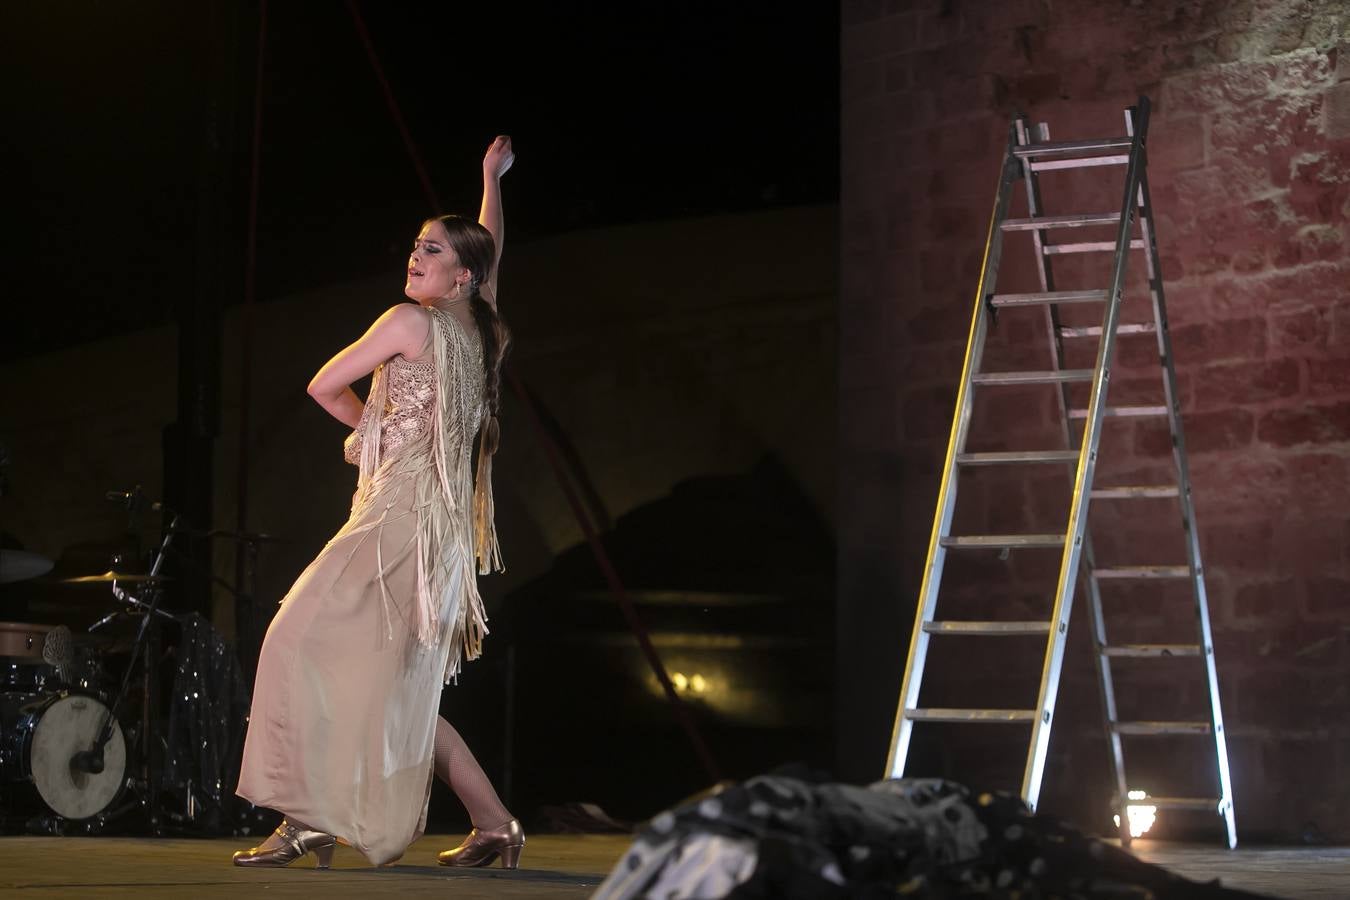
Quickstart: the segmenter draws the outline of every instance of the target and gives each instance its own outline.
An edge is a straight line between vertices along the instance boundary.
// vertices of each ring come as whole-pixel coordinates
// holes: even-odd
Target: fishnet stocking
[[[513,818],[503,805],[494,788],[457,730],[444,717],[437,717],[434,754],[434,769],[437,776],[450,788],[465,807],[475,828],[491,829],[500,826]]]

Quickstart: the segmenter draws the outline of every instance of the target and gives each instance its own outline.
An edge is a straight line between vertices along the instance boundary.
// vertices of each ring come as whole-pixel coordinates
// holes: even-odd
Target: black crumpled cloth
[[[228,819],[235,815],[241,802],[234,797],[250,706],[250,691],[236,656],[210,622],[195,613],[180,618],[181,636],[175,654],[175,668],[165,741],[165,782],[171,794],[181,794],[186,808],[187,793],[191,793],[200,811],[192,824],[209,829],[230,829]]]
[[[649,822],[594,895],[594,900],[629,898],[814,898],[947,897],[1052,898],[1095,900],[1236,900],[1258,895],[1185,880],[1049,816],[1031,813],[1019,798],[999,792],[975,795],[962,784],[938,779],[891,779],[863,787],[766,774],[660,814]]]

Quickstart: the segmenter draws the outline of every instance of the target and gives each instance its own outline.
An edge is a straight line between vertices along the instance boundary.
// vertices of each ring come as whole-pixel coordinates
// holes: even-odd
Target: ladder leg
[[[1126,266],[1130,249],[1135,195],[1139,185],[1144,164],[1143,137],[1146,133],[1147,115],[1132,142],[1115,245],[1115,256],[1101,336],[1077,467],[1061,565],[1051,621],[1052,629],[1044,660],[1037,706],[1022,784],[1022,798],[1032,810],[1036,808],[1046,760],[1073,597],[1085,534],[1089,497],[1095,468],[1120,312]]]
[[[1010,135],[988,233],[974,305],[966,356],[959,385],[956,407],[940,487],[936,512],[925,564],[922,582],[884,777],[899,778],[904,772],[914,723],[906,712],[917,706],[926,660],[929,637],[922,626],[933,620],[946,552],[940,540],[948,535],[957,495],[957,456],[964,451],[973,407],[972,376],[979,371],[989,317],[987,295],[993,293],[1002,250],[1002,231],[999,225],[1007,216],[1014,181],[1023,167],[1012,151],[1013,139]]]
[[[1121,840],[1124,846],[1129,846],[1130,836],[1126,807],[1127,793],[1122,741],[1113,726],[1117,719],[1116,705],[1109,657],[1103,652],[1107,639],[1099,586],[1091,575],[1096,565],[1089,528],[1084,535],[1082,567],[1079,580],[1088,598],[1099,692],[1106,726],[1105,731],[1111,753],[1113,776],[1117,790]],[[1059,371],[1065,368],[1065,351],[1058,304],[1045,304],[1045,317],[1052,368]],[[1048,293],[1056,289],[1050,260],[1044,253],[1045,233],[1034,229],[1032,236],[1041,291]],[[1061,384],[1056,394],[1063,445],[1072,449],[1077,442],[1071,423],[1069,385]],[[1029,216],[1033,218],[1043,214],[1038,174],[1030,165],[1023,169]],[[1019,145],[1027,145],[1032,139],[1021,121],[1016,124]],[[1040,143],[1050,142],[1049,128],[1041,123],[1036,139]]]
[[[1146,251],[1145,255],[1157,334],[1158,349],[1162,368],[1183,525],[1208,695],[1217,774],[1220,792],[1219,811],[1224,817],[1228,846],[1235,849],[1237,838],[1231,779],[1215,661],[1212,631],[1194,508],[1191,482],[1180,413],[1170,334],[1168,330],[1163,282],[1160,274],[1156,238],[1146,175],[1141,179],[1138,189],[1139,214]]]
[[[1085,576],[1082,580],[1087,593],[1089,613],[1092,630],[1096,671],[1115,786],[1116,812],[1118,819],[1118,831],[1122,846],[1129,847],[1132,839],[1128,817],[1128,788],[1122,741],[1119,733],[1113,726],[1118,720],[1110,659],[1105,652],[1107,641],[1104,613],[1099,585],[1090,575],[1095,566],[1090,540],[1085,543]]]

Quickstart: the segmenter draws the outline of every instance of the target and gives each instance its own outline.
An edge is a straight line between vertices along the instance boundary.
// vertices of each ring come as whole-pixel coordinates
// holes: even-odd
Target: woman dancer
[[[360,467],[350,518],[296,581],[271,624],[262,647],[237,794],[253,803],[283,812],[284,822],[261,846],[234,854],[236,866],[283,866],[313,850],[320,868],[328,867],[336,841],[355,847],[376,865],[394,861],[424,829],[433,770],[447,781],[469,810],[476,829],[462,845],[441,855],[443,865],[484,865],[498,857],[514,868],[525,839],[456,731],[436,714],[441,687],[478,654],[487,629],[475,574],[501,569],[490,482],[492,456],[497,447],[501,362],[510,337],[496,310],[495,292],[503,229],[499,179],[515,161],[509,137],[496,137],[483,159],[484,187],[480,224],[452,215],[430,220],[422,227],[409,258],[405,294],[417,303],[393,306],[358,340],[326,363],[309,385],[309,394],[336,418],[355,429],[345,445],[347,459]],[[374,379],[364,405],[349,385],[374,370]],[[475,435],[479,437],[476,479],[470,462]]]

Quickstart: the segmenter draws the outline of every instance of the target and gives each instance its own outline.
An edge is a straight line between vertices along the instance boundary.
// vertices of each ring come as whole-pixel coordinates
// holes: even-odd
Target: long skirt
[[[315,829],[333,834],[377,864],[395,860],[424,830],[431,783],[435,725],[450,641],[428,648],[417,641],[416,591],[417,579],[416,531],[418,520],[412,478],[399,476],[386,480],[376,495],[367,499],[296,581],[269,627],[262,646],[237,794],[257,805],[272,808]]]

